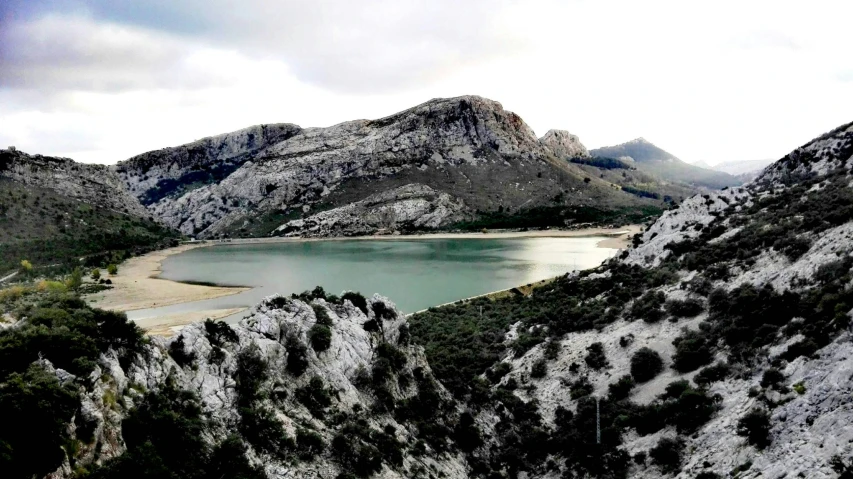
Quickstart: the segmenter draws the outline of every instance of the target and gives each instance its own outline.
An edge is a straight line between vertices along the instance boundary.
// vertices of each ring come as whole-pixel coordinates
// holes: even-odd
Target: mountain
[[[633,160],[636,167],[642,171],[655,175],[665,180],[712,189],[719,189],[730,186],[736,186],[742,184],[737,179],[726,173],[709,170],[689,164],[642,138],[637,139],[618,145],[594,149],[589,152],[592,156],[612,158],[624,158]]]
[[[762,160],[735,161],[719,163],[712,168],[717,171],[721,171],[732,175],[738,178],[744,183],[751,181],[757,177],[762,171],[762,170],[775,161],[771,159],[766,159]]]
[[[223,235],[264,236],[272,233],[298,235],[354,234],[383,229],[412,230],[480,223],[488,216],[491,226],[515,221],[529,209],[547,209],[557,225],[590,219],[589,210],[610,218],[615,212],[663,206],[663,202],[628,194],[612,183],[588,176],[584,171],[558,158],[558,153],[582,154],[585,150],[576,138],[564,132],[549,132],[541,141],[518,115],[504,110],[499,103],[475,96],[436,99],[379,120],[356,120],[325,128],[303,128],[288,124],[258,126],[176,147],[149,152],[119,163],[116,170],[129,189],[158,220],[188,235],[211,237]],[[352,205],[356,204],[363,219],[358,225],[351,224]]]
[[[10,149],[0,151],[0,276],[19,267],[21,261],[26,259],[38,267],[61,263],[79,264],[80,257],[96,265],[105,254],[112,260],[119,261],[127,255],[152,249],[177,239],[177,233],[158,225],[138,200],[125,189],[124,183],[111,168],[101,165],[80,164],[69,159],[32,155]]]
[[[667,212],[634,240],[634,246],[596,269],[565,275],[527,295],[471,299],[403,318],[388,299],[348,292],[336,297],[319,289],[290,297],[269,296],[236,325],[208,322],[189,325],[174,337],[146,339],[119,314],[92,310],[79,300],[51,296],[0,321],[0,401],[8,420],[0,431],[4,470],[11,477],[158,477],[166,472],[179,477],[275,478],[306,477],[449,477],[599,477],[603,478],[848,477],[853,471],[853,375],[853,186],[853,122],[817,138],[774,163],[749,185],[693,196]]]

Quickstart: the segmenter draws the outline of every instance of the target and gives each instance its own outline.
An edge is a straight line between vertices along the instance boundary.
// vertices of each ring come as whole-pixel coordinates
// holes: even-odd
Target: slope
[[[155,223],[135,198],[127,193],[117,175],[105,166],[79,164],[67,159],[28,155],[18,151],[0,150],[0,273],[18,268],[24,258],[38,268],[49,265],[74,265],[84,258],[84,263],[94,265],[109,261],[119,261],[128,255],[161,247],[177,239],[178,234]]]
[[[637,168],[666,180],[684,183],[691,185],[713,189],[719,189],[729,186],[736,186],[741,184],[737,179],[726,173],[701,168],[682,161],[676,157],[642,138],[639,138],[619,145],[599,148],[590,151],[590,155],[611,158],[630,158],[634,161]]]

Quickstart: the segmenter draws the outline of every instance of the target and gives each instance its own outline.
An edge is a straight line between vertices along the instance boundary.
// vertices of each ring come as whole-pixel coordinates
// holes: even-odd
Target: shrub
[[[684,447],[684,443],[681,439],[661,438],[656,446],[652,448],[649,452],[652,464],[657,465],[663,473],[673,473],[680,470],[682,457],[682,451]]]
[[[315,314],[317,324],[328,326],[333,326],[333,321],[325,307],[316,304],[312,304],[311,306]]]
[[[78,406],[77,392],[72,385],[60,385],[54,374],[47,373],[40,365],[32,364],[24,373],[13,373],[0,384],[0,409],[4,414],[3,425],[0,430],[0,460],[5,476],[14,478],[41,477],[57,469],[65,457],[62,446],[68,439],[68,425]]]
[[[362,311],[366,316],[368,313],[368,304],[366,299],[361,293],[348,291],[343,294],[340,298],[342,302],[348,300],[356,307]]]
[[[396,318],[396,312],[392,309],[388,307],[383,301],[378,301],[372,304],[372,308],[376,317],[380,320],[392,320]]]
[[[322,419],[325,413],[325,409],[331,405],[331,397],[322,379],[318,376],[313,376],[308,385],[296,389],[295,394],[296,399],[308,409],[314,417]]]
[[[632,378],[640,383],[649,381],[658,375],[663,369],[663,362],[659,354],[655,351],[647,347],[643,347],[632,356],[630,369]]]
[[[206,337],[211,344],[222,348],[226,342],[235,343],[239,342],[239,337],[235,331],[226,323],[219,321],[214,321],[210,319],[206,319],[204,323]]]
[[[599,370],[608,366],[608,363],[605,354],[603,344],[600,342],[596,342],[587,347],[587,354],[585,358],[586,363],[591,369]]]
[[[290,335],[286,341],[286,348],[288,355],[286,368],[288,372],[298,377],[302,375],[308,367],[307,352],[307,347],[294,335]]]
[[[546,376],[547,372],[547,364],[544,358],[540,358],[532,364],[530,374],[532,378],[542,378]]]
[[[328,350],[331,344],[332,332],[330,328],[322,324],[315,324],[309,331],[308,335],[312,347],[316,352],[320,353]]]
[[[93,269],[90,276],[93,281],[97,281],[100,280],[101,276],[100,270],[98,268],[94,268],[96,269]]]
[[[728,375],[730,371],[729,365],[725,363],[718,363],[718,364],[706,367],[699,371],[693,379],[696,384],[702,386],[706,386],[712,383],[725,379]]]
[[[181,335],[169,345],[169,354],[181,368],[186,366],[193,362],[196,358],[194,351],[187,351],[184,341],[184,337]]]
[[[269,374],[269,366],[261,356],[258,347],[250,347],[242,350],[236,355],[236,364],[235,379],[236,385],[235,389],[238,394],[239,404],[245,407],[249,406],[259,394],[261,386],[268,378]]]
[[[771,367],[765,370],[762,376],[760,384],[763,388],[781,389],[780,388],[785,380],[785,376],[779,369]]]
[[[590,381],[585,376],[580,378],[573,382],[570,386],[570,395],[573,400],[581,398],[590,394],[594,391],[594,388]]]
[[[805,394],[806,390],[806,388],[802,381],[797,383],[796,383],[791,387],[800,395],[801,395]]]
[[[691,330],[684,330],[680,336],[673,341],[676,349],[673,359],[673,368],[678,371],[683,373],[692,371],[711,362],[712,355],[705,333]]]
[[[695,479],[721,479],[721,476],[713,472],[709,471],[703,471],[698,474]]]
[[[322,454],[325,448],[325,443],[320,435],[313,431],[300,428],[297,431],[296,443],[297,453],[301,459],[311,460],[317,455]]]
[[[665,299],[664,293],[660,291],[649,291],[634,302],[629,313],[629,317],[636,319],[642,319],[649,323],[654,323],[662,319],[663,315],[661,308],[663,306]]]
[[[460,415],[459,420],[454,428],[453,436],[455,444],[464,452],[470,453],[484,444],[479,428],[475,425],[474,417],[470,412],[466,411]]]
[[[500,362],[485,372],[485,375],[492,383],[497,384],[503,376],[504,376],[512,370],[512,368],[510,364],[506,362]]]
[[[767,411],[760,409],[753,409],[742,417],[738,422],[737,427],[737,431],[738,435],[746,437],[748,442],[760,449],[763,449],[771,443],[770,434],[770,417]]]
[[[244,438],[255,448],[263,452],[282,458],[286,457],[287,451],[294,447],[294,441],[288,437],[282,425],[273,412],[265,408],[253,407],[243,407],[239,409],[241,417],[239,429]]]
[[[677,300],[673,300],[667,301],[665,306],[668,313],[675,317],[681,317],[685,318],[690,317],[694,317],[700,314],[704,309],[704,308],[701,302],[693,298],[689,298],[683,301]]]
[[[545,345],[543,355],[548,360],[555,360],[558,356],[562,347],[559,341],[552,340],[547,341]]]
[[[624,399],[628,397],[635,384],[633,378],[629,375],[624,375],[615,382],[608,386],[610,400],[616,401]]]
[[[112,263],[107,266],[107,270],[110,275],[116,275],[118,272],[118,266],[115,264]]]

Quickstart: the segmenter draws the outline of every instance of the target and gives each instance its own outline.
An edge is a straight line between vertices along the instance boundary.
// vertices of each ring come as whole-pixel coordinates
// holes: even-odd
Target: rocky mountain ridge
[[[451,202],[462,206],[452,215],[440,218],[430,210],[431,220],[410,218],[394,220],[398,223],[449,225],[462,218],[473,219],[482,212],[517,211],[534,207],[591,206],[604,210],[661,203],[622,192],[617,185],[589,175],[563,160],[564,155],[585,155],[587,149],[570,133],[552,130],[540,140],[518,115],[504,110],[498,102],[474,96],[434,100],[378,120],[357,120],[325,128],[301,128],[294,125],[264,125],[174,148],[143,154],[118,164],[117,170],[132,191],[160,221],[189,235],[210,236],[253,233],[265,235],[300,217],[312,224],[325,220],[309,218],[317,212],[343,207],[373,195],[409,185],[422,185],[452,198]]]
[[[70,159],[27,154],[16,150],[0,150],[0,177],[31,187],[52,189],[61,195],[85,203],[140,217],[149,217],[150,215],[137,199],[128,192],[122,179],[109,166],[78,163]]]

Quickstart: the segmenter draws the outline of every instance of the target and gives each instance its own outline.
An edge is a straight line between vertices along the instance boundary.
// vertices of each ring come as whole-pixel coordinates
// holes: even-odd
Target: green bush
[[[333,326],[333,321],[331,317],[330,317],[326,308],[322,306],[315,304],[311,306],[315,314],[317,324],[328,326]]]
[[[581,398],[587,396],[593,392],[594,388],[590,381],[589,381],[587,377],[583,376],[571,383],[570,388],[570,395],[573,400]]]
[[[540,358],[532,364],[530,373],[531,377],[536,379],[545,377],[548,370],[547,363],[544,358]]]
[[[295,448],[294,440],[287,436],[282,424],[271,410],[255,405],[248,407],[241,407],[239,411],[241,419],[239,430],[245,439],[257,450],[281,458],[286,458],[289,451]]]
[[[615,382],[608,386],[609,392],[609,400],[616,401],[626,399],[635,385],[633,378],[629,375],[624,375]]]
[[[608,367],[608,362],[605,355],[603,343],[599,342],[596,342],[587,347],[587,354],[584,359],[587,365],[592,369],[599,370]]]
[[[65,456],[62,447],[68,440],[67,426],[78,407],[78,400],[76,388],[69,384],[61,386],[53,374],[49,374],[40,366],[33,364],[22,373],[13,373],[0,382],[0,408],[3,412],[3,427],[0,427],[0,467],[4,472],[4,476],[15,479],[20,478],[41,477],[57,469],[61,464]]]
[[[662,307],[665,301],[665,294],[659,291],[649,291],[640,298],[635,301],[629,312],[629,318],[642,319],[649,323],[654,323],[663,318],[663,314]]]
[[[660,468],[662,472],[667,474],[679,471],[681,467],[682,453],[684,447],[684,443],[681,439],[661,438],[656,446],[652,448],[649,452],[652,464],[656,465]]]
[[[211,344],[222,348],[227,343],[235,343],[239,342],[239,338],[236,332],[226,323],[219,321],[214,321],[210,319],[206,319],[204,323],[206,336],[208,340]]]
[[[760,449],[763,449],[771,443],[770,432],[770,417],[767,411],[760,409],[753,409],[742,417],[738,422],[737,427],[737,431],[738,435],[746,437],[748,442]]]
[[[313,376],[310,380],[308,385],[296,389],[295,394],[296,399],[308,409],[313,416],[321,419],[324,417],[325,411],[331,404],[331,396],[322,379],[318,376]]]
[[[324,452],[325,448],[325,443],[320,435],[313,431],[301,428],[297,430],[296,446],[299,457],[306,460],[310,460]]]
[[[172,358],[179,366],[184,367],[188,366],[197,358],[193,351],[187,351],[184,340],[184,336],[180,335],[169,344],[169,354]]]
[[[308,366],[307,353],[307,347],[294,335],[290,335],[286,341],[286,349],[288,354],[286,367],[287,371],[297,377],[301,376],[304,373]]]
[[[770,367],[763,372],[762,378],[760,384],[763,388],[767,388],[778,389],[784,387],[785,376],[778,368]]]
[[[729,374],[731,369],[729,365],[725,363],[718,363],[718,364],[706,367],[700,370],[694,377],[694,382],[700,386],[706,386],[718,381],[725,379]]]
[[[683,318],[694,317],[703,312],[704,308],[701,302],[693,298],[689,298],[683,301],[677,300],[671,300],[666,302],[665,307],[668,313],[675,317]]]
[[[631,358],[630,367],[631,375],[633,379],[640,383],[649,381],[658,375],[663,369],[663,361],[657,352],[647,347],[643,347],[636,352]]]
[[[331,344],[332,332],[329,327],[318,323],[313,326],[309,331],[308,335],[312,348],[318,353],[328,350]]]
[[[349,300],[353,305],[359,309],[366,315],[368,314],[368,304],[366,299],[361,293],[348,291],[341,295],[341,302]]]
[[[705,333],[685,329],[680,336],[676,338],[673,342],[676,348],[673,357],[673,368],[678,371],[683,373],[692,371],[711,362],[713,358]]]

